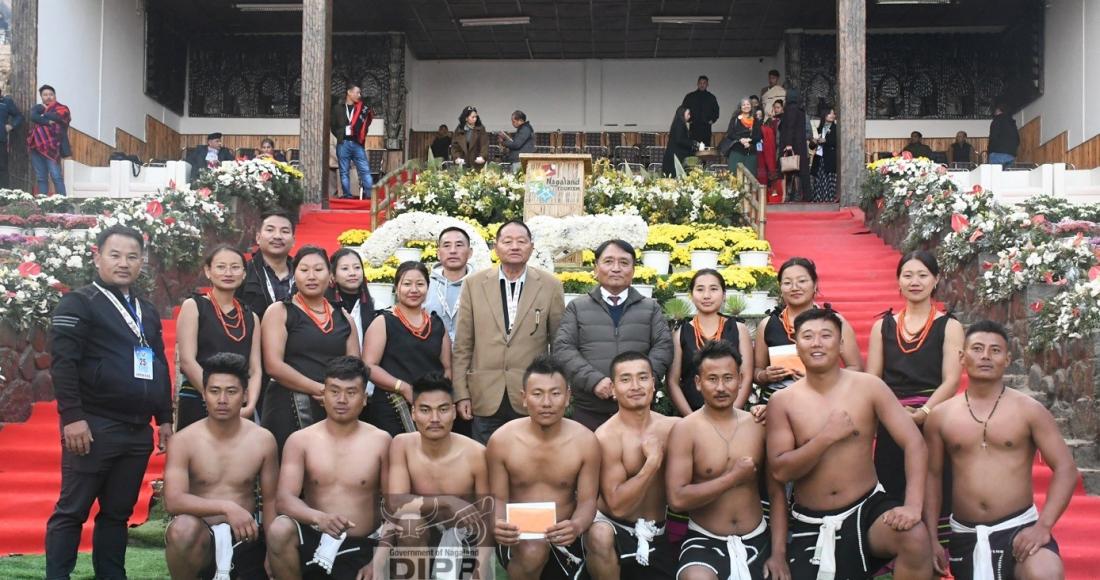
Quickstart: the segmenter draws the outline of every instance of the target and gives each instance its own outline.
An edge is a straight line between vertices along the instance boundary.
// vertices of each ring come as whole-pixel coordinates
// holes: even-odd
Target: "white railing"
[[[129,161],[112,160],[109,166],[88,166],[68,158],[63,163],[63,172],[68,195],[74,198],[108,197],[117,198],[133,198],[165,190],[173,183],[180,187],[190,181],[191,165],[184,161],[168,161],[162,166],[143,166],[135,177],[134,172],[134,164]]]
[[[1005,203],[1016,203],[1033,196],[1044,194],[1065,198],[1076,203],[1093,203],[1100,202],[1100,168],[1087,170],[1068,169],[1065,163],[1042,164],[1031,170],[1005,170],[999,165],[983,164],[971,171],[961,170],[949,171],[950,179],[963,191],[972,190],[975,185],[980,185],[983,189],[992,191],[996,199]]]

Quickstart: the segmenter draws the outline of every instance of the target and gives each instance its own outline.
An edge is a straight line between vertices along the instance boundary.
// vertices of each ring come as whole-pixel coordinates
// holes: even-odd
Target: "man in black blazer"
[[[207,143],[205,147],[201,146],[196,147],[188,152],[185,160],[191,165],[191,177],[192,181],[197,179],[202,171],[215,169],[224,161],[236,159],[233,152],[222,145],[222,135],[219,131],[207,135]]]

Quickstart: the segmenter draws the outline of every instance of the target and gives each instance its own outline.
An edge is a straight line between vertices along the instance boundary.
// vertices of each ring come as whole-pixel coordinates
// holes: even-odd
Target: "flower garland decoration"
[[[489,267],[492,263],[489,254],[489,248],[481,234],[466,222],[452,217],[421,212],[412,212],[399,215],[387,221],[367,239],[357,249],[364,262],[373,266],[379,266],[392,256],[397,249],[405,246],[407,242],[416,240],[435,241],[442,230],[451,227],[460,227],[470,236],[471,248],[473,252],[470,261],[471,266],[476,270]]]
[[[909,207],[920,200],[924,200],[929,196],[943,196],[945,192],[954,192],[957,188],[951,180],[945,167],[925,158],[914,158],[906,151],[901,156],[875,161],[867,166],[870,173],[863,187],[861,204],[866,212],[876,206],[881,210],[880,223],[890,223],[907,213]]]
[[[1097,256],[1091,245],[1081,234],[1069,240],[1056,240],[1039,244],[1008,248],[998,253],[996,262],[983,264],[984,272],[979,282],[979,297],[990,304],[1007,300],[1016,292],[1024,289],[1028,284],[1040,282],[1062,286],[1074,281],[1085,271],[1097,264]]]
[[[297,169],[287,164],[268,158],[256,158],[254,159],[223,163],[214,169],[200,173],[199,177],[190,186],[197,191],[205,191],[221,201],[226,202],[233,198],[239,198],[262,211],[279,209],[296,210],[301,204],[304,198],[304,191],[302,183],[303,174]]]
[[[1038,351],[1069,339],[1079,339],[1093,334],[1100,325],[1100,269],[1095,267],[1090,269],[1087,280],[1079,281],[1067,290],[1056,295],[1044,303],[1031,304],[1031,309],[1037,311],[1029,337],[1029,345],[1033,350]]]

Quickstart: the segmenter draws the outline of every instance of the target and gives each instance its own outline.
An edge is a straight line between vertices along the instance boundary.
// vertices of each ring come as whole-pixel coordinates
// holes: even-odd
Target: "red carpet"
[[[351,229],[370,229],[370,216],[368,212],[348,210],[330,210],[304,213],[296,231],[296,246],[293,251],[297,251],[297,248],[307,244],[318,245],[326,249],[330,254],[340,247],[337,238],[341,232]]]
[[[895,274],[900,254],[867,230],[860,213],[843,210],[838,212],[800,213],[772,213],[768,215],[767,238],[772,245],[776,267],[792,256],[808,257],[816,263],[819,275],[820,303],[828,302],[853,325],[862,351],[866,357],[868,334],[876,315],[891,307],[897,309],[902,305]],[[1065,563],[1067,579],[1079,580],[1100,578],[1100,544],[1095,537],[1100,528],[1100,497],[1086,496],[1080,481],[1069,508],[1054,530]],[[1049,468],[1037,463],[1033,471],[1037,504],[1042,507],[1051,476]]]
[[[52,512],[59,494],[61,453],[58,416],[55,402],[36,403],[30,420],[24,423],[6,425],[0,432],[0,447],[4,460],[0,465],[0,513],[2,517],[0,528],[0,556],[12,554],[42,553],[44,549],[45,523]],[[152,493],[151,482],[163,476],[164,456],[155,454],[151,457],[139,498],[130,521],[131,526],[141,524],[147,520]],[[175,361],[175,327],[173,321],[164,321],[164,337],[168,361]],[[92,525],[97,509],[95,505],[83,530],[81,550],[91,550]]]

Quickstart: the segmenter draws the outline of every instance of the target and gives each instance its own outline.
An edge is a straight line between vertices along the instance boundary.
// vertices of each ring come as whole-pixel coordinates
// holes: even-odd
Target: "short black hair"
[[[653,366],[651,361],[648,356],[638,351],[624,351],[613,358],[610,365],[610,373],[613,378],[615,374],[616,368],[619,364],[641,360],[645,361],[649,367],[652,374],[653,370]]]
[[[303,259],[311,255],[317,255],[321,257],[327,269],[331,272],[332,267],[326,250],[316,245],[305,245],[299,249],[293,260],[293,266],[295,270]]]
[[[43,84],[38,90],[39,94],[40,94],[45,91],[48,90],[55,93],[56,96],[56,91],[54,87],[48,84]]]
[[[361,88],[359,81],[349,80],[345,81],[345,93],[355,88]]]
[[[612,239],[604,242],[597,247],[594,252],[596,261],[599,260],[608,247],[615,246],[627,253],[631,256],[632,263],[636,261],[636,256],[634,247],[630,243],[620,239]]]
[[[512,114],[512,119],[516,119],[525,122],[527,121],[527,117],[525,113],[521,110],[515,110]]]
[[[835,311],[830,308],[812,308],[800,314],[795,319],[793,325],[796,334],[800,330],[801,326],[808,322],[815,320],[825,320],[834,324],[838,332],[842,331],[843,327],[843,321]]]
[[[530,376],[538,374],[541,375],[552,376],[556,374],[561,375],[564,379],[565,375],[564,368],[551,354],[544,353],[537,356],[530,364],[525,371],[523,377],[523,388],[526,388]],[[568,381],[566,381],[567,385],[568,388]]]
[[[340,356],[331,360],[325,368],[324,379],[352,380],[361,379],[364,385],[369,380],[370,370],[359,357],[347,356]]]
[[[211,376],[217,374],[224,374],[236,377],[239,381],[242,388],[247,389],[250,374],[249,361],[240,354],[228,352],[220,352],[214,354],[202,361],[201,366],[203,370],[203,389],[207,384]]]
[[[717,360],[729,357],[733,359],[739,367],[742,363],[742,359],[738,348],[728,341],[723,339],[718,340],[708,340],[695,354],[693,360],[696,376],[698,376],[701,369],[702,363],[706,360]]]
[[[420,377],[411,383],[414,400],[422,394],[438,391],[443,392],[453,399],[454,395],[453,385],[450,379],[438,372],[432,372]]]
[[[709,82],[709,78],[705,75],[699,75],[699,76],[697,80],[698,83],[698,80],[705,80]]]
[[[778,105],[783,106],[785,105],[784,100],[785,99],[776,99],[773,103],[773,107],[778,104]]]
[[[450,232],[457,232],[461,233],[466,240],[468,246],[471,242],[470,235],[462,228],[458,226],[451,226],[442,230],[439,234],[437,238],[437,244],[441,242],[444,235]]]
[[[495,239],[499,240],[501,236],[503,230],[510,225],[517,225],[523,228],[527,234],[529,239],[534,240],[530,229],[522,220],[516,219],[512,219],[502,224],[497,230],[495,237]]]
[[[929,271],[934,276],[939,276],[941,271],[936,258],[932,253],[926,250],[915,250],[907,253],[899,260],[896,271],[896,277],[899,277],[905,264],[914,260],[921,262]]]
[[[260,217],[260,222],[261,227],[266,220],[272,217],[279,217],[287,220],[290,224],[292,233],[296,231],[296,222],[286,210],[276,209],[263,212]]]
[[[1009,344],[1008,332],[1004,326],[994,321],[986,319],[975,323],[968,327],[965,334],[965,339],[969,339],[971,335],[979,333],[989,333],[998,335],[1002,337],[1007,345]]]
[[[419,272],[427,283],[431,281],[430,273],[427,267],[423,262],[417,261],[407,261],[400,264],[396,270],[394,278],[394,288],[396,289],[406,274],[412,271]]]
[[[911,138],[923,138],[923,134],[919,131],[913,131],[911,134]]]
[[[96,247],[101,251],[107,240],[111,237],[117,235],[130,238],[136,240],[141,250],[144,251],[145,247],[145,241],[143,235],[136,229],[132,227],[120,224],[116,224],[101,231],[96,238]]]
[[[768,71],[768,76],[772,76],[781,77],[780,72],[776,69],[772,69]]]

